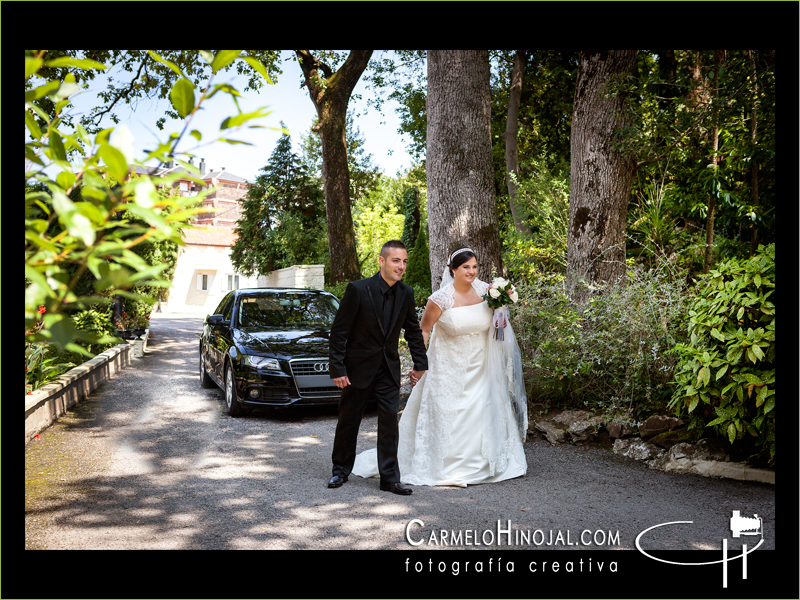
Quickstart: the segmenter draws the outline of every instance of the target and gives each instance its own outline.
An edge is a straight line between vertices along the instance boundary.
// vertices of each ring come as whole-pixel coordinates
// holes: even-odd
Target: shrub
[[[701,279],[696,298],[689,312],[688,343],[678,345],[675,350],[680,359],[675,375],[676,388],[670,404],[678,415],[689,415],[691,428],[702,430],[709,427],[736,447],[748,447],[746,438],[755,443],[756,454],[752,456],[767,460],[771,466],[775,461],[775,307],[769,299],[774,290],[775,248],[772,244],[766,247],[760,245],[754,257],[746,260],[734,259],[724,262]]]
[[[623,413],[640,420],[651,414],[665,409],[671,396],[669,384],[678,357],[668,353],[685,332],[686,294],[681,284],[667,282],[661,271],[629,271],[627,285],[597,289],[586,304],[576,305],[571,302],[564,285],[564,275],[552,275],[520,288],[521,299],[514,318],[523,355],[529,399],[548,404],[582,404],[610,413]]]
[[[429,258],[429,248],[427,234],[427,227],[421,227],[414,246],[409,252],[409,260],[403,281],[416,289],[426,290],[426,292],[414,293],[418,301],[423,294],[426,300],[430,294],[431,278],[431,274]]]
[[[40,388],[54,380],[76,365],[71,362],[58,362],[60,357],[50,355],[50,345],[43,343],[30,343],[26,342],[25,347],[26,375],[26,394],[32,391]]]

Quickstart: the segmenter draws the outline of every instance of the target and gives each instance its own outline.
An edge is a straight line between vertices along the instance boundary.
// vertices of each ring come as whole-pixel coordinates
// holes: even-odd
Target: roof
[[[202,177],[203,180],[215,178],[219,180],[229,181],[237,183],[250,183],[245,179],[225,170],[221,170],[219,171],[210,171]]]
[[[231,228],[209,227],[190,229],[184,229],[182,238],[187,244],[196,245],[230,247],[236,242],[237,236]]]
[[[162,167],[152,166],[148,167],[132,164],[128,164],[128,170],[139,174],[148,174],[161,177],[165,176],[169,173],[179,173],[189,175],[188,171],[180,165],[168,169]],[[236,183],[249,183],[247,180],[226,170],[220,170],[216,171],[208,171],[199,178],[205,181],[214,179]]]

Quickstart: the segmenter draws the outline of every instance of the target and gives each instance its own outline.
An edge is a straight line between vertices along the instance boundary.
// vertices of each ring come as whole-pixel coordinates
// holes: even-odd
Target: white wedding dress
[[[519,349],[509,323],[503,341],[494,340],[493,313],[485,301],[475,305],[453,307],[453,285],[444,283],[442,288],[430,297],[443,311],[431,334],[428,351],[428,369],[413,389],[399,422],[398,460],[401,482],[416,485],[441,486],[465,486],[473,484],[497,482],[524,475],[527,469],[523,446],[527,423],[527,406],[521,372]],[[364,477],[378,477],[377,450],[371,449],[357,455],[352,473]],[[480,297],[486,292],[488,285],[476,279],[472,285]]]

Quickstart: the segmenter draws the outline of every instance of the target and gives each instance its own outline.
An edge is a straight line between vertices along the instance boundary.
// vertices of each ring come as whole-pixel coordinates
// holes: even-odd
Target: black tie
[[[385,334],[388,336],[392,313],[394,306],[395,290],[393,286],[390,286],[384,295],[383,320]]]

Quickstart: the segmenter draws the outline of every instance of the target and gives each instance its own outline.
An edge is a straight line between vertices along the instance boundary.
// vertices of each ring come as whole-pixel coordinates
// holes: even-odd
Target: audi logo
[[[314,363],[313,368],[314,366],[314,371],[318,373],[325,373],[329,372],[329,363],[327,362],[321,362],[317,363]]]

